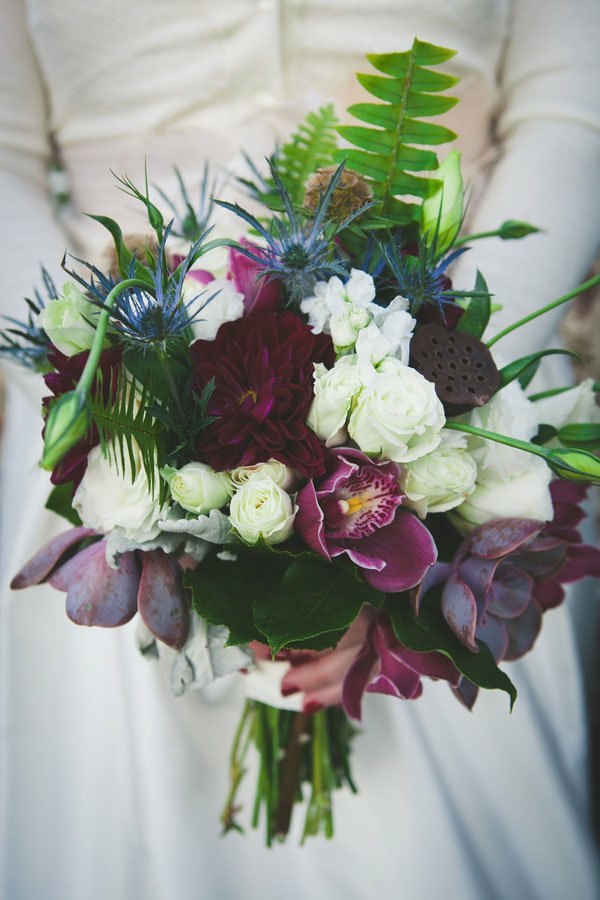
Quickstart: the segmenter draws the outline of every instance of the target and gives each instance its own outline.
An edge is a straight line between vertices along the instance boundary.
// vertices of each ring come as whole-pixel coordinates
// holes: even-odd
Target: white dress
[[[535,652],[509,669],[521,696],[511,717],[504,695],[482,695],[472,716],[457,704],[444,684],[430,684],[416,704],[369,696],[363,735],[356,740],[355,767],[361,795],[336,798],[336,840],[264,850],[261,834],[218,838],[217,815],[226,790],[227,753],[242,694],[238,676],[211,690],[173,699],[159,670],[136,655],[131,627],[115,631],[77,629],[64,615],[64,596],[42,586],[18,595],[2,592],[0,642],[0,900],[233,900],[238,898],[352,900],[385,895],[433,900],[555,900],[598,897],[596,862],[588,821],[587,744],[581,677],[569,616],[564,608],[549,613]],[[455,280],[468,285],[478,265],[505,308],[496,327],[559,295],[583,278],[596,250],[600,160],[597,48],[600,44],[600,16],[596,0],[229,0],[217,4],[208,0],[0,0],[0,259],[2,311],[15,313],[37,279],[41,260],[56,273],[66,243],[90,256],[106,246],[101,229],[71,212],[60,224],[53,219],[45,185],[51,135],[68,171],[76,210],[114,215],[140,230],[133,205],[113,188],[108,166],[139,181],[146,155],[152,180],[172,191],[171,163],[198,179],[204,157],[223,168],[240,165],[240,147],[259,155],[270,152],[274,135],[284,136],[308,108],[332,98],[341,112],[361,94],[352,77],[366,52],[405,49],[415,35],[460,51],[450,69],[462,77],[459,106],[452,116],[472,179],[471,230],[484,231],[510,217],[532,221],[547,232],[522,242],[481,242],[463,259]],[[11,372],[2,453],[2,582],[61,524],[42,510],[48,481],[34,465],[39,455],[38,389],[33,378]],[[506,352],[516,356],[548,342],[557,320],[543,320],[507,341]]]

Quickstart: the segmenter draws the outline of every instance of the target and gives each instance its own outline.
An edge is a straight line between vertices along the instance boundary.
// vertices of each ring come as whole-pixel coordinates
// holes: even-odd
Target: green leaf
[[[244,644],[254,640],[265,643],[265,636],[255,627],[253,619],[253,602],[264,591],[269,591],[281,576],[286,564],[284,560],[274,559],[272,565],[265,565],[263,554],[240,553],[236,561],[224,561],[213,555],[204,559],[195,570],[187,569],[184,575],[184,585],[192,591],[192,603],[197,613],[210,624],[227,627],[230,631],[228,645]]]
[[[51,492],[44,507],[64,518],[74,526],[80,526],[82,523],[78,514],[72,505],[74,490],[74,484],[71,482],[59,485],[56,485]]]
[[[113,238],[120,273],[123,279],[131,277],[131,265],[133,260],[133,277],[146,282],[151,287],[155,286],[151,271],[138,260],[133,255],[129,249],[125,245],[121,229],[117,222],[108,217],[88,214],[88,218],[90,218],[102,225],[107,229]]]
[[[372,54],[366,58],[380,74],[358,73],[357,80],[379,103],[360,103],[349,106],[348,113],[372,127],[339,125],[338,132],[357,149],[340,149],[333,154],[337,162],[346,159],[348,168],[358,172],[370,180],[377,203],[369,217],[376,216],[394,225],[405,225],[419,218],[419,206],[406,198],[411,196],[422,199],[435,185],[410,173],[419,171],[432,172],[438,167],[436,154],[426,147],[442,144],[455,138],[455,134],[446,128],[420,119],[438,116],[452,108],[458,100],[439,93],[454,86],[458,78],[431,69],[454,57],[454,51],[416,40],[410,50],[402,53]]]
[[[466,310],[461,317],[457,326],[457,330],[463,332],[468,333],[478,338],[481,338],[488,324],[491,313],[491,302],[487,284],[481,272],[477,270],[474,292],[481,293],[482,296],[472,297]]]
[[[558,432],[558,438],[561,443],[567,446],[580,445],[595,445],[600,443],[600,424],[592,423],[573,423],[562,427]]]
[[[518,379],[520,384],[523,389],[527,387],[535,375],[542,359],[547,356],[556,355],[568,355],[582,362],[581,358],[575,353],[571,351],[558,349],[548,349],[550,350],[539,351],[516,360],[504,367],[500,370],[501,382],[500,389],[516,379]]]
[[[450,629],[441,612],[432,603],[423,602],[418,617],[412,612],[408,594],[391,594],[386,596],[384,609],[389,616],[396,636],[401,643],[409,649],[418,652],[438,651],[448,657],[462,674],[481,688],[503,690],[509,695],[512,709],[517,697],[517,691],[509,678],[497,665],[488,647],[479,641],[479,653],[473,653],[464,646]]]
[[[319,558],[301,556],[288,564],[281,579],[268,591],[261,592],[254,600],[254,622],[267,639],[274,654],[289,643],[308,642],[326,633],[344,630],[352,623],[365,602],[379,607],[385,598],[382,594],[344,569]]]
[[[552,426],[545,424],[541,424],[536,435],[532,440],[533,443],[543,446],[551,440],[555,438],[557,434],[557,430]]]

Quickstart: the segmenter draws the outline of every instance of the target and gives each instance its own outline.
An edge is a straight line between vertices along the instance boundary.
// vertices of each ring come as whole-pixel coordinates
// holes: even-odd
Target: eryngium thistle
[[[331,221],[342,222],[354,213],[361,209],[373,199],[373,192],[365,178],[354,171],[344,168],[332,193],[328,208],[328,215]],[[305,188],[304,207],[310,212],[315,212],[323,195],[324,195],[337,171],[337,166],[329,166],[318,169],[308,178]]]

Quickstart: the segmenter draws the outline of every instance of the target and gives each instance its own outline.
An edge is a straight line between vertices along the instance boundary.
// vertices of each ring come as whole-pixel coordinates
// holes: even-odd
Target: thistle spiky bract
[[[47,302],[53,300],[59,295],[53,280],[43,266],[41,270],[43,286],[46,297],[36,287],[34,294],[35,300],[24,298],[28,308],[27,318],[23,321],[11,316],[3,317],[8,326],[0,332],[0,353],[22,366],[37,372],[45,372],[48,368],[47,358],[51,345],[48,337],[39,324],[38,319]]]

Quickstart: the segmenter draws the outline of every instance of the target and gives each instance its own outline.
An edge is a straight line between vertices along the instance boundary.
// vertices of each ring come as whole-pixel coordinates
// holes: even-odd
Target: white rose
[[[139,543],[156,538],[160,533],[158,522],[166,515],[166,507],[161,506],[158,496],[159,474],[157,470],[154,489],[151,493],[139,450],[135,453],[136,475],[132,482],[130,465],[127,455],[125,471],[122,475],[114,465],[115,448],[111,448],[107,457],[103,455],[101,447],[97,446],[89,453],[86,471],[73,499],[73,505],[79,514],[84,525],[102,533],[107,533],[116,528],[123,529],[124,536]]]
[[[594,382],[590,377],[569,390],[556,395],[545,398],[535,402],[535,410],[539,423],[549,425],[558,430],[569,424],[576,423],[600,423],[600,408],[596,402],[597,394],[593,391]]]
[[[396,358],[386,358],[376,372],[372,380],[359,395],[349,421],[348,430],[350,435],[362,451],[373,456],[379,456],[398,462],[410,462],[434,450],[440,443],[440,434],[445,422],[443,407],[437,396],[433,383],[429,382],[417,371],[404,365]]]
[[[252,465],[238,467],[232,470],[228,473],[230,481],[234,489],[238,489],[249,481],[258,477],[267,477],[284,490],[288,492],[292,491],[296,486],[297,482],[297,478],[293,470],[289,467],[277,460],[273,459],[269,461]]]
[[[496,518],[513,517],[548,521],[553,518],[553,509],[549,487],[552,476],[551,471],[540,458],[523,453],[528,461],[527,467],[514,477],[493,483],[477,484],[474,490],[463,503],[452,512],[452,519],[462,531],[467,531],[476,526]]]
[[[232,492],[231,481],[225,473],[217,473],[208,465],[198,462],[192,462],[178,470],[172,467],[166,467],[161,470],[161,474],[168,483],[173,500],[188,511],[203,516],[213,509],[221,509],[228,501]]]
[[[232,281],[228,279],[215,279],[204,286],[194,279],[189,277],[184,280],[184,288],[182,294],[184,301],[190,303],[188,310],[190,317],[195,316],[192,326],[194,339],[214,340],[219,329],[223,323],[236,320],[244,314],[244,296],[236,290]]]
[[[315,364],[314,397],[307,420],[308,425],[328,447],[340,446],[347,440],[346,425],[353,399],[363,389],[356,356],[346,356],[338,360],[332,369],[328,370],[323,364]]]
[[[91,348],[95,334],[95,327],[90,323],[97,315],[97,311],[78,288],[71,283],[66,283],[63,287],[62,294],[55,299],[50,301],[42,310],[39,317],[39,323],[55,347],[66,356],[70,357]]]
[[[230,521],[242,539],[251,545],[262,539],[268,544],[277,544],[286,540],[291,536],[296,512],[289,494],[267,477],[257,477],[246,482],[233,497],[230,506]]]
[[[406,465],[402,470],[401,485],[406,495],[405,504],[413,508],[423,519],[428,513],[445,512],[458,506],[474,491],[477,474],[477,467],[467,450],[454,448],[443,443],[436,450]]]
[[[471,425],[504,435],[529,442],[536,435],[538,428],[538,419],[535,404],[528,400],[518,382],[513,381],[497,393],[485,406],[471,410],[468,421]],[[529,469],[530,455],[518,449],[505,446],[499,443],[475,437],[469,437],[468,444],[479,471],[478,482],[494,484],[513,478]]]

